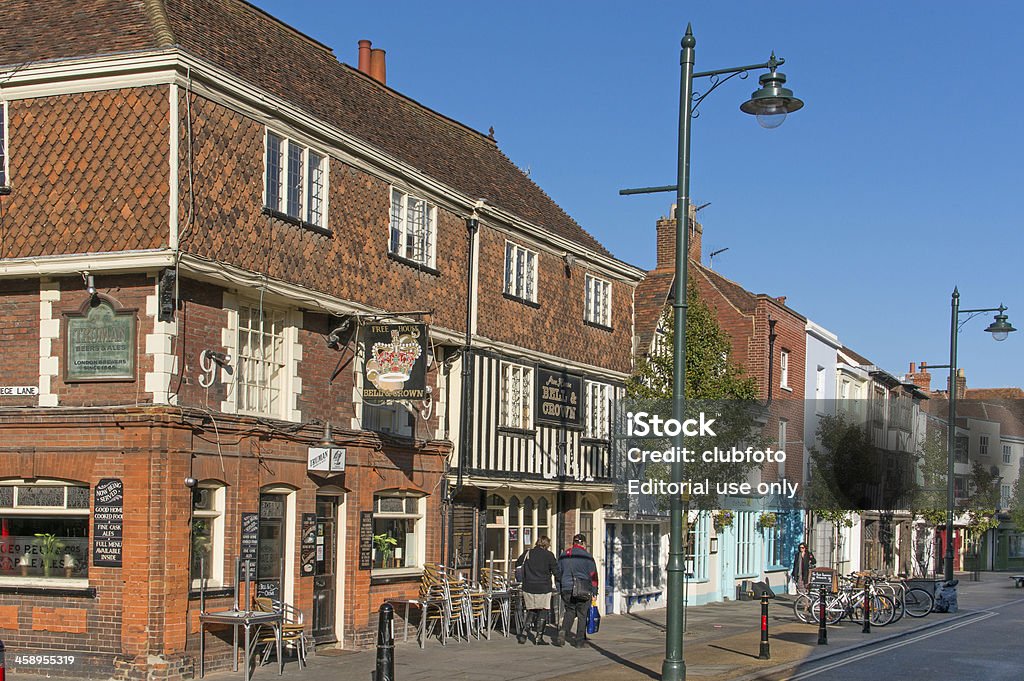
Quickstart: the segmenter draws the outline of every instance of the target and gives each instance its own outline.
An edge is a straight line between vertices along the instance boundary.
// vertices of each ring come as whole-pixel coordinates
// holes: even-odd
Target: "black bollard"
[[[870,618],[871,614],[870,609],[870,591],[867,587],[867,582],[866,581],[863,609],[863,615],[864,619],[863,624],[862,633],[870,633],[871,629]]]
[[[826,614],[826,589],[823,585],[820,590],[819,609],[818,645],[827,645],[828,643],[827,637]]]
[[[394,631],[393,627],[394,607],[388,603],[383,603],[379,610],[379,620],[377,640],[376,669],[375,681],[394,681],[395,677],[394,658]]]
[[[761,595],[761,630],[760,649],[758,659],[765,660],[770,659],[770,653],[768,637],[768,612],[769,598],[766,592]]]

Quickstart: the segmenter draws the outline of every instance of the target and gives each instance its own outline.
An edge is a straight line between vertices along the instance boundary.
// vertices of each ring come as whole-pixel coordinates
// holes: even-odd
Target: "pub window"
[[[7,142],[6,106],[0,102],[0,187],[7,186],[7,156],[6,151],[7,147],[6,140]]]
[[[611,283],[603,279],[588,274],[585,278],[585,303],[584,318],[586,322],[605,327],[611,327]]]
[[[422,549],[424,545],[423,497],[397,494],[374,495],[373,538],[373,569],[385,569],[416,568],[422,564]]]
[[[610,418],[610,386],[602,383],[587,381],[586,386],[586,409],[585,437],[594,439],[607,440],[609,436]]]
[[[190,573],[193,588],[198,588],[206,579],[206,586],[223,586],[225,487],[217,482],[201,482],[192,492],[191,566]]]
[[[551,537],[550,530],[551,525],[550,500],[543,496],[522,498],[514,495],[507,499],[499,495],[489,495],[487,503],[487,525],[485,533],[485,553],[488,566],[493,561],[494,569],[511,573],[515,561],[527,548],[532,547],[540,536]]]
[[[285,419],[290,417],[288,393],[290,372],[292,365],[291,346],[294,340],[295,328],[289,321],[287,312],[255,301],[239,301],[236,315],[231,315],[230,320],[235,328],[231,330],[236,334],[234,380],[234,396],[235,407],[239,413],[268,416]]]
[[[257,589],[259,594],[279,598],[280,588],[283,581],[285,590],[284,599],[288,602],[292,588],[292,558],[295,548],[295,524],[294,493],[292,489],[282,486],[262,488],[259,498],[259,523],[257,553]],[[282,576],[282,565],[285,571]]]
[[[28,481],[14,480],[0,482],[0,582],[27,579],[53,581],[87,578],[89,559],[89,486],[61,481],[42,480]]]
[[[500,425],[504,427],[527,430],[533,427],[532,409],[533,393],[533,371],[531,367],[510,363],[502,362],[501,417]]]
[[[536,265],[537,253],[511,242],[506,242],[504,293],[519,299],[533,302],[537,302],[537,276]]]

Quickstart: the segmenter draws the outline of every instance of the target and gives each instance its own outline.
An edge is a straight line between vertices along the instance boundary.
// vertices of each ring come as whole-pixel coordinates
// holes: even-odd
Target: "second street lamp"
[[[953,544],[955,491],[954,487],[955,465],[957,382],[957,345],[959,328],[963,325],[959,320],[960,314],[972,314],[964,323],[980,313],[996,312],[994,320],[985,330],[997,341],[1005,341],[1009,333],[1017,331],[1008,321],[1008,316],[1004,314],[1006,307],[959,310],[959,290],[955,286],[951,299],[950,360],[948,365],[926,365],[930,368],[949,368],[949,394],[947,436],[947,487],[944,565],[944,580],[948,582],[954,578],[954,549]]]
[[[677,185],[620,190],[620,195],[672,191],[676,191],[676,244],[674,281],[673,418],[682,421],[685,417],[685,379],[687,290],[689,235],[688,223],[690,198],[689,193],[690,129],[695,110],[708,95],[723,83],[738,75],[744,79],[751,70],[769,69],[760,78],[760,86],[740,108],[743,112],[756,116],[763,127],[774,128],[781,124],[787,114],[802,108],[803,104],[784,84],[787,78],[776,70],[785,62],[773,54],[766,63],[694,73],[696,41],[689,23],[681,45],[680,63],[681,69],[677,178]],[[684,542],[683,506],[679,495],[673,495],[670,500],[670,536],[667,569],[667,590],[666,653],[662,669],[662,681],[684,681],[686,673],[683,654]],[[677,460],[671,466],[671,481],[678,486],[683,480],[683,463]],[[703,93],[693,93],[694,78],[710,78],[711,86]],[[674,446],[683,447],[680,435],[675,438]]]

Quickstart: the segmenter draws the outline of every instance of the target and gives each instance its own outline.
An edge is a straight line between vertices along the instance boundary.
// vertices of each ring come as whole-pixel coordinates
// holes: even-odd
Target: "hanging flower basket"
[[[776,526],[778,521],[778,517],[776,513],[772,512],[768,512],[762,514],[758,519],[758,527],[761,531],[772,528]]]
[[[723,510],[717,511],[713,514],[713,523],[716,530],[720,530],[733,524],[734,516],[733,512],[729,510]]]

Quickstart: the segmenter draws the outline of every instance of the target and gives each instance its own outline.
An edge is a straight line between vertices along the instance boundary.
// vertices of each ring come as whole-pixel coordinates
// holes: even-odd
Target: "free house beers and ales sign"
[[[136,329],[135,310],[115,310],[111,303],[103,299],[88,303],[82,312],[67,314],[67,329],[65,375],[66,381],[107,381],[130,380],[135,379]]]
[[[583,381],[582,377],[540,367],[537,370],[537,382],[535,419],[536,423],[572,428],[582,428],[582,417]]]
[[[427,361],[426,326],[422,324],[374,324],[366,327],[364,333],[366,353],[365,357],[362,396],[364,401],[371,404],[381,404],[390,400],[426,400],[428,396],[426,388],[426,367]]]

